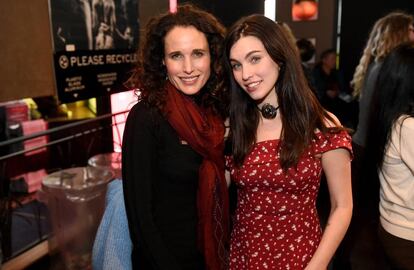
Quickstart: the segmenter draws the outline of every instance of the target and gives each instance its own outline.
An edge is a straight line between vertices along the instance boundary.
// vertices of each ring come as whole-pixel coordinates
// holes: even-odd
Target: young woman
[[[369,134],[371,139],[367,143],[367,153],[373,162],[373,169],[378,175],[380,186],[379,214],[380,218],[379,231],[379,237],[392,269],[414,269],[414,143],[414,76],[414,43],[409,43],[396,48],[384,59],[373,94],[372,111],[369,124]]]
[[[224,28],[212,15],[188,5],[183,5],[174,14],[166,13],[152,19],[147,26],[145,42],[141,49],[141,61],[137,73],[136,83],[140,91],[140,102],[130,110],[124,133],[122,162],[125,200],[131,238],[133,243],[132,262],[135,269],[224,269],[227,258],[225,250],[228,227],[228,206],[227,189],[224,173],[223,142],[224,138],[224,126],[221,111],[220,93],[216,82],[220,73],[218,62],[218,57],[223,39]]]
[[[355,132],[352,137],[352,145],[354,153],[354,159],[352,163],[352,182],[354,198],[354,213],[352,222],[341,248],[342,252],[335,257],[340,261],[350,264],[351,249],[359,242],[365,241],[360,232],[364,231],[366,239],[370,239],[371,245],[365,247],[364,253],[369,254],[366,259],[369,264],[374,268],[381,268],[385,263],[379,259],[383,257],[376,232],[370,229],[377,226],[378,220],[378,195],[379,183],[377,179],[377,173],[368,171],[367,163],[371,162],[372,157],[366,155],[366,144],[369,139],[368,134],[369,129],[368,124],[374,89],[384,58],[390,53],[390,51],[399,45],[414,39],[413,16],[409,14],[401,12],[391,12],[376,21],[370,33],[359,64],[356,68],[351,85],[354,90],[353,95],[359,98],[359,105],[358,124]]]
[[[228,165],[232,179],[238,187],[238,198],[234,224],[231,237],[230,258],[230,269],[325,269],[345,233],[351,218],[352,208],[352,199],[350,179],[350,137],[342,127],[336,117],[323,109],[307,84],[295,45],[278,24],[261,15],[252,15],[241,19],[230,28],[224,42],[224,61],[229,74],[230,100],[230,118],[232,153],[228,160]],[[331,212],[326,226],[322,234],[315,203],[319,186],[322,169],[326,175],[331,198]]]

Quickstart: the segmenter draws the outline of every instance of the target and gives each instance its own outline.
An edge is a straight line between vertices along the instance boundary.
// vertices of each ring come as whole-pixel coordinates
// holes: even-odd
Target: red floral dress
[[[343,131],[336,134],[327,134],[317,133],[311,145],[299,159],[297,170],[290,168],[286,172],[282,171],[279,160],[280,156],[276,151],[279,140],[269,140],[256,143],[251,152],[247,155],[243,166],[237,169],[233,166],[231,157],[227,157],[227,162],[232,178],[238,188],[237,208],[231,237],[230,258],[230,269],[240,270],[255,269],[302,269],[307,265],[319,244],[322,234],[316,206],[316,199],[319,188],[322,169],[321,159],[315,156],[316,154],[339,148],[345,148],[351,151],[351,137]]]

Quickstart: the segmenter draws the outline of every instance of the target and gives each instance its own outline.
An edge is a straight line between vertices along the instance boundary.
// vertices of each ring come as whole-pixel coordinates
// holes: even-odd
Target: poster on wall
[[[310,21],[317,20],[318,18],[318,8],[319,0],[292,0],[292,20],[295,21]]]
[[[139,33],[138,0],[49,0],[51,25],[54,53],[54,62],[58,99],[63,102],[71,102],[82,99],[105,95],[127,90],[124,84],[130,75],[133,67],[137,60],[136,52],[139,44]]]

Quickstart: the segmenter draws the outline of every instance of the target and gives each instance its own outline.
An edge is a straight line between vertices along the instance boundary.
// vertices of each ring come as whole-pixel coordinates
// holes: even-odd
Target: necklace
[[[259,109],[262,115],[265,119],[273,119],[275,118],[277,114],[277,110],[279,109],[279,106],[275,107],[272,105],[268,103],[265,103],[260,110],[260,107]]]

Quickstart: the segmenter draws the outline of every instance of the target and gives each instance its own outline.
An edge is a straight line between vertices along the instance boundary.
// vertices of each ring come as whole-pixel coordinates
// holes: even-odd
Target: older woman
[[[210,14],[188,5],[178,7],[178,12],[163,14],[150,20],[148,25],[144,44],[141,49],[141,62],[137,72],[136,82],[140,92],[140,102],[132,108],[127,120],[123,144],[123,174],[125,201],[131,238],[133,243],[132,260],[135,269],[224,269],[226,260],[226,236],[228,229],[228,207],[227,188],[224,175],[223,148],[224,128],[219,90],[216,82],[220,72],[217,63],[224,32],[222,25]]]

